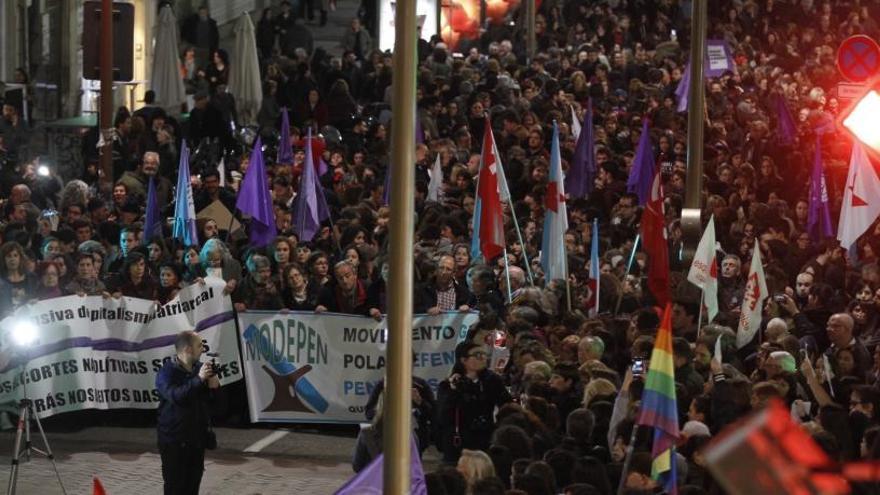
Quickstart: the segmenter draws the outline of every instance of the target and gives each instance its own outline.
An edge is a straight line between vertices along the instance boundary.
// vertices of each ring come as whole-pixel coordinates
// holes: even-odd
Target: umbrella
[[[237,20],[234,30],[236,40],[234,53],[230,69],[229,90],[234,96],[236,100],[238,113],[243,125],[256,124],[256,117],[262,102],[262,90],[254,26],[249,15],[245,13]]]
[[[151,88],[156,94],[156,105],[176,115],[186,98],[184,83],[180,72],[178,56],[178,34],[177,23],[171,6],[165,6],[160,11],[158,24],[155,33],[156,41],[153,64]]]

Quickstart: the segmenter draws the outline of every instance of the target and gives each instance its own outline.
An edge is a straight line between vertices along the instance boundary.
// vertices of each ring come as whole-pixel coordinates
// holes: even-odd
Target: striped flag
[[[598,219],[594,219],[593,222],[591,240],[591,256],[588,286],[589,291],[587,301],[588,314],[592,317],[598,316],[599,308],[600,275],[599,248]]]
[[[567,255],[564,240],[565,233],[568,229],[567,211],[561,162],[558,125],[554,122],[551,151],[549,177],[547,188],[544,198],[544,206],[545,210],[541,256],[541,264],[547,281],[559,279],[567,281]]]
[[[673,495],[677,494],[677,474],[675,458],[675,446],[679,436],[677,404],[676,399],[672,343],[671,304],[667,304],[652,353],[645,383],[640,412],[637,421],[638,425],[654,427],[652,477],[662,483],[666,493]]]

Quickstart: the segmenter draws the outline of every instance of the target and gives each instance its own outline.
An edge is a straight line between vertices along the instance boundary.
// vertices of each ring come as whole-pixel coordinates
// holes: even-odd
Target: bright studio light
[[[880,94],[873,90],[871,90],[859,101],[850,114],[843,122],[843,125],[860,141],[867,146],[876,151],[880,151],[880,126],[878,120],[880,117]]]
[[[48,166],[44,165],[40,165],[37,170],[38,175],[46,177],[50,175],[50,170]]]
[[[12,336],[13,340],[18,346],[27,347],[36,342],[38,337],[38,330],[36,325],[32,322],[28,320],[20,320],[13,325],[12,330]]]

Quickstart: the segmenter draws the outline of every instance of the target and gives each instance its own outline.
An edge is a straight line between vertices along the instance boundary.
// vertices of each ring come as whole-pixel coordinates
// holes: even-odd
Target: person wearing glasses
[[[438,449],[443,453],[443,463],[455,465],[463,449],[480,450],[488,449],[495,426],[495,408],[512,401],[511,396],[505,387],[500,376],[487,368],[488,355],[483,346],[472,342],[463,342],[456,347],[455,354],[456,359],[451,375],[440,383],[438,390],[438,403],[436,425]]]

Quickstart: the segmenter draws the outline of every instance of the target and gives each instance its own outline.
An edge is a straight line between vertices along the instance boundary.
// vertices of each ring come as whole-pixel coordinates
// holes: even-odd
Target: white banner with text
[[[380,322],[366,317],[327,313],[294,312],[282,313],[259,311],[238,313],[243,362],[252,421],[336,423],[357,423],[365,421],[364,406],[376,383],[385,376],[387,334],[386,319]],[[440,381],[448,376],[454,363],[454,351],[457,344],[466,337],[469,327],[477,321],[478,314],[450,312],[434,316],[418,315],[414,317],[411,333],[413,350],[413,374],[426,380],[435,390]]]
[[[223,293],[223,280],[208,277],[204,284],[195,284],[181,290],[177,297],[162,306],[153,301],[126,297],[105,299],[99,296],[68,296],[40,301],[23,307],[0,322],[0,404],[11,406],[26,395],[32,400],[36,413],[41,417],[77,410],[130,408],[149,409],[158,407],[159,396],[155,386],[156,374],[166,360],[175,355],[174,342],[178,333],[185,330],[196,330],[210,350],[219,353],[218,363],[221,385],[242,379],[241,366],[236,339],[235,322],[230,297]],[[16,333],[21,331],[24,323],[34,324],[37,339],[27,347],[17,344]]]

